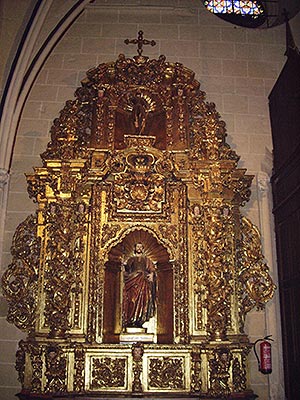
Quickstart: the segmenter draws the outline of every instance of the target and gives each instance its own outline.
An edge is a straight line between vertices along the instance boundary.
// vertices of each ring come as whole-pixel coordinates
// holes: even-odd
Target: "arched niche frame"
[[[126,141],[124,137],[126,135],[139,135],[154,136],[156,139],[155,147],[162,150],[166,149],[166,113],[164,105],[164,99],[157,93],[151,89],[142,86],[137,88],[132,88],[119,96],[116,100],[115,123],[115,148],[119,149],[126,148]]]
[[[122,331],[122,278],[121,260],[125,260],[132,256],[135,243],[142,243],[144,247],[144,254],[152,260],[156,266],[157,287],[156,308],[155,315],[152,322],[152,333],[157,337],[157,343],[172,343],[174,334],[173,329],[174,322],[173,317],[174,299],[173,301],[174,271],[173,267],[174,261],[170,251],[158,236],[152,231],[142,226],[138,226],[127,230],[120,235],[118,243],[109,247],[106,251],[108,261],[105,262],[104,287],[103,314],[103,342],[108,343],[119,343],[119,336]]]

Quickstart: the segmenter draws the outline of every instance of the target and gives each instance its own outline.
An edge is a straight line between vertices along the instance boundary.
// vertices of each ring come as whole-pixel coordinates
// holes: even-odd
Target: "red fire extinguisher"
[[[272,362],[271,349],[271,345],[270,341],[274,341],[271,338],[272,335],[268,335],[262,339],[259,339],[255,341],[254,346],[254,352],[256,356],[258,363],[259,371],[264,374],[270,374],[272,371]],[[261,341],[260,346],[260,359],[258,356],[256,349],[256,344]]]

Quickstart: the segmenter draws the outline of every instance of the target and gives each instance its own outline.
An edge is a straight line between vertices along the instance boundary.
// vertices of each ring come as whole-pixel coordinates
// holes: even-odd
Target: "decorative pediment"
[[[70,159],[87,157],[95,149],[121,149],[126,148],[126,135],[146,135],[155,137],[154,147],[163,150],[189,150],[193,159],[208,160],[228,159],[237,161],[238,157],[225,141],[226,133],[225,124],[216,110],[214,104],[205,101],[205,93],[201,91],[199,82],[194,79],[194,73],[179,63],[168,63],[163,55],[156,61],[143,56],[137,56],[132,59],[120,54],[117,62],[102,64],[87,72],[87,78],[82,81],[82,87],[75,92],[75,100],[68,101],[51,128],[51,140],[46,151],[42,156],[44,160],[57,158]]]

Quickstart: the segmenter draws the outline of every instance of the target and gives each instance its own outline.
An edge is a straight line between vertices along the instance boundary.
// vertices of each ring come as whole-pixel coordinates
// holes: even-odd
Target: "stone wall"
[[[88,69],[100,63],[115,60],[120,52],[130,56],[137,54],[135,46],[125,46],[124,39],[135,38],[139,30],[143,30],[145,38],[157,41],[156,47],[145,46],[143,54],[155,58],[162,54],[166,55],[168,61],[181,63],[194,70],[203,90],[207,93],[207,100],[213,102],[227,126],[229,143],[241,158],[239,166],[248,169],[248,173],[255,175],[250,203],[246,206],[244,212],[262,230],[264,251],[275,281],[276,273],[272,225],[271,202],[268,181],[272,165],[271,151],[272,146],[268,108],[268,96],[285,62],[285,27],[281,26],[266,30],[255,30],[238,27],[222,21],[204,9],[200,1],[147,1],[132,1],[129,6],[122,1],[96,1],[88,6],[55,47],[40,72],[31,90],[25,105],[19,125],[13,154],[12,167],[10,175],[3,249],[3,270],[10,263],[10,248],[13,234],[17,226],[29,214],[34,212],[35,206],[28,198],[24,173],[32,171],[32,167],[41,165],[39,154],[44,151],[49,140],[49,132],[53,119],[57,117],[66,100],[73,98],[73,93]],[[277,295],[267,306],[266,312],[252,312],[247,319],[247,331],[252,341],[271,333],[276,340],[274,344],[274,372],[270,378],[257,372],[257,364],[252,353],[250,357],[250,377],[251,387],[259,396],[259,400],[283,400],[280,343],[280,321]],[[15,351],[22,334],[5,321],[6,307],[2,300],[0,308],[0,394],[1,400],[12,400],[19,387],[14,367]],[[293,20],[291,26],[297,25]]]

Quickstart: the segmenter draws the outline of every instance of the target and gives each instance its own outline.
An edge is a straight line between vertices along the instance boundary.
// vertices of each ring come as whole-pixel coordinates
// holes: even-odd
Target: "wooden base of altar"
[[[245,357],[249,350],[250,344],[246,342],[217,342],[185,345],[177,344],[170,345],[142,343],[124,344],[94,344],[62,342],[58,345],[54,340],[50,345],[47,340],[37,342],[22,342],[21,346],[24,353],[19,353],[26,361],[26,366],[24,370],[24,381],[27,386],[18,394],[19,400],[60,400],[64,399],[75,400],[131,398],[145,398],[162,399],[166,398],[187,399],[195,398],[200,399],[253,400],[257,397],[245,386],[245,374],[243,364]]]
[[[189,400],[253,400],[257,399],[258,396],[251,391],[246,391],[242,393],[233,393],[225,397],[219,397],[195,396],[195,393],[188,396],[186,394],[182,395],[166,394],[162,396],[158,396],[157,394],[153,394],[149,393],[146,397],[143,393],[137,393],[131,396],[122,395],[118,394],[105,395],[89,394],[74,394],[70,393],[60,394],[45,394],[41,395],[37,394],[31,394],[23,392],[16,395],[20,400],[111,400],[123,398],[126,398],[126,400],[138,400],[136,399],[144,400]]]

